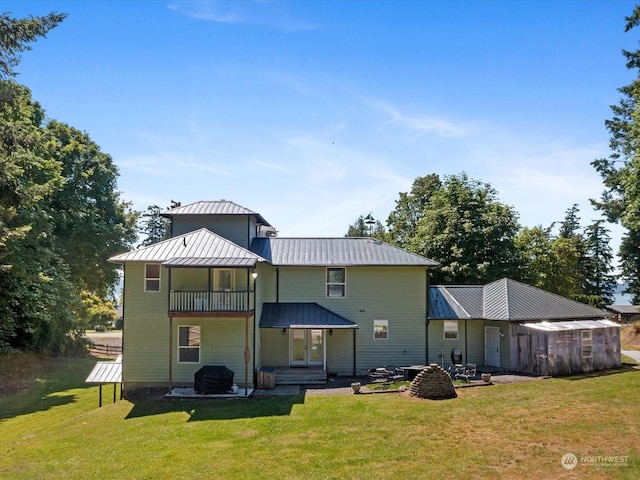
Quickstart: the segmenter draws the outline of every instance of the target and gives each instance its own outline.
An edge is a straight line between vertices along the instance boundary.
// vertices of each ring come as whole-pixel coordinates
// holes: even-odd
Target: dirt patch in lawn
[[[640,329],[640,323],[628,326],[621,328],[621,345],[623,349],[640,349],[640,332],[635,331]]]
[[[12,353],[0,355],[0,396],[7,396],[25,390],[36,381],[36,377],[49,367],[53,359],[36,355],[31,353]]]

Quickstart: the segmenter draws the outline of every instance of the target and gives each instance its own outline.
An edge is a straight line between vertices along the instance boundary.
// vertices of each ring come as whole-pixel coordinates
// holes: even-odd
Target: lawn
[[[460,388],[458,399],[441,401],[418,400],[401,394],[267,397],[243,400],[188,401],[166,400],[156,393],[112,403],[112,386],[104,387],[104,407],[97,408],[99,388],[82,383],[96,359],[50,360],[46,369],[29,369],[19,390],[0,395],[0,478],[23,479],[152,478],[242,478],[255,479],[444,478],[606,478],[637,479],[640,475],[640,371],[628,364],[616,372],[531,381],[518,384]],[[559,460],[568,452],[583,460],[573,471],[563,468]],[[598,456],[619,456],[617,465]]]

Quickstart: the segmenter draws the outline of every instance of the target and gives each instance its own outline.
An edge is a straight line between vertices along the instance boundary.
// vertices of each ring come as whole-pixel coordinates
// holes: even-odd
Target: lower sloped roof
[[[608,317],[607,312],[567,298],[511,279],[505,278],[485,285],[455,286],[437,285],[430,287],[429,319],[474,319],[518,321],[596,319]]]
[[[340,315],[333,312],[326,308],[321,306],[316,303],[264,303],[262,312],[259,324],[260,328],[330,328],[334,329],[347,328],[353,329],[358,328],[357,324]]]

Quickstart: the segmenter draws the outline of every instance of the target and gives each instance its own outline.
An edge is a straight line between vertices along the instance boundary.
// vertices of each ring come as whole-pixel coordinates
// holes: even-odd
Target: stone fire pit
[[[410,395],[422,398],[431,399],[445,399],[458,398],[452,381],[448,373],[437,364],[431,364],[418,374],[411,383],[410,390]]]

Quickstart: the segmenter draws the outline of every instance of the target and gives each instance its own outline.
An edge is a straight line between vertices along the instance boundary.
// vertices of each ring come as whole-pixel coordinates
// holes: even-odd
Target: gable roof
[[[384,265],[405,266],[422,266],[429,267],[438,266],[439,263],[421,256],[369,237],[309,238],[290,238],[271,237],[267,238],[254,238],[250,250],[273,265],[282,266],[353,266],[357,265],[380,266]]]
[[[439,285],[430,287],[429,312],[429,319],[475,319],[517,321],[579,319],[594,319],[603,318],[608,315],[605,311],[511,279],[506,278],[481,286],[445,286]]]
[[[247,267],[254,266],[259,261],[264,261],[261,257],[214,233],[205,228],[204,228],[125,253],[111,257],[109,261],[118,263],[127,262],[151,262],[162,263],[168,266],[206,266]]]
[[[217,201],[201,201],[167,210],[159,215],[166,217],[171,217],[175,215],[254,215],[259,223],[266,226],[271,226],[261,215],[251,210],[241,206],[233,202],[225,200]]]
[[[316,303],[264,303],[260,321],[260,328],[342,328],[357,329],[358,325],[342,316]]]

